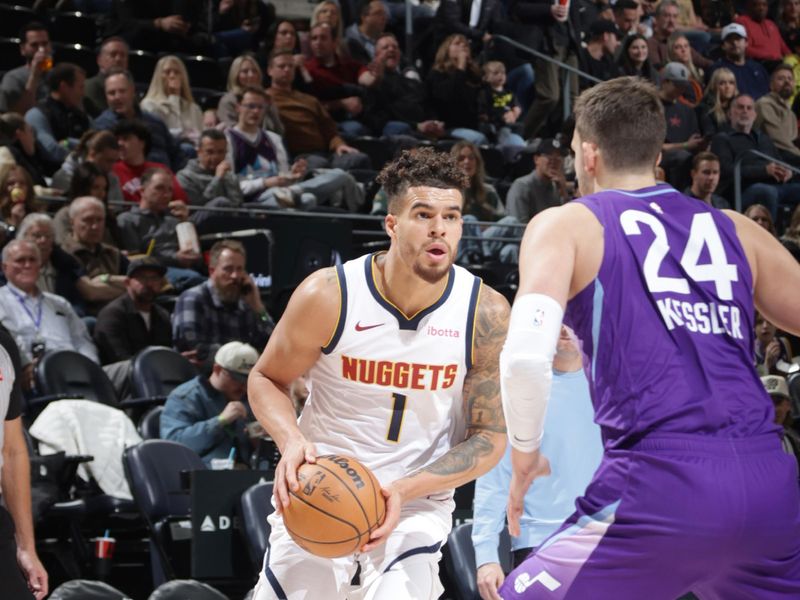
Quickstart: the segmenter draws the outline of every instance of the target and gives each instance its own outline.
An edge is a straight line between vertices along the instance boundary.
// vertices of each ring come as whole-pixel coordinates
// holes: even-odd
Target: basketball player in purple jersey
[[[504,599],[556,599],[673,600],[690,590],[703,600],[800,598],[800,501],[795,460],[781,451],[779,430],[773,423],[773,409],[753,367],[753,322],[755,307],[782,329],[800,334],[800,267],[771,235],[736,212],[717,210],[655,181],[653,174],[665,133],[665,120],[656,89],[636,78],[620,78],[597,85],[581,95],[575,107],[576,127],[573,142],[581,199],[540,214],[529,224],[521,246],[520,283],[501,360],[501,382],[514,470],[507,513],[512,536],[518,531],[524,493],[535,478],[549,474],[548,460],[538,452],[550,384],[551,363],[563,317],[581,339],[597,422],[603,431],[604,459],[584,495],[576,501],[576,512],[506,580],[499,593]]]

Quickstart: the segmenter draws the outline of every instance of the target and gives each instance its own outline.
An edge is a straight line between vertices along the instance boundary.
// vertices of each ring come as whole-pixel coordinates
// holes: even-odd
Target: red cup
[[[110,559],[112,558],[115,545],[115,538],[109,537],[102,537],[93,539],[95,543],[95,557],[101,559]]]

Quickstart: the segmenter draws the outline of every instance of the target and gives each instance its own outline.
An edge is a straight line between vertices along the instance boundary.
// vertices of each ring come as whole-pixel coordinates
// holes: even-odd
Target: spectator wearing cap
[[[770,92],[757,100],[756,105],[756,127],[762,130],[772,139],[782,159],[789,164],[800,167],[800,149],[796,144],[798,136],[797,117],[792,110],[790,100],[794,93],[795,84],[793,68],[788,65],[780,64],[773,70],[770,80]]]
[[[800,464],[800,436],[792,429],[791,408],[791,398],[787,382],[784,377],[776,375],[768,375],[761,377],[762,383],[773,402],[775,410],[775,423],[782,428],[782,446],[785,452],[794,457]]]
[[[656,9],[654,22],[653,35],[648,41],[649,57],[654,66],[659,69],[669,62],[668,51],[668,39],[674,32],[678,30],[680,10],[678,3],[674,0],[662,0]],[[710,66],[711,61],[692,48],[692,61],[698,67],[704,69]]]
[[[50,92],[48,97],[25,113],[25,119],[34,129],[37,141],[42,145],[50,160],[62,163],[66,158],[70,148],[75,147],[82,136],[90,127],[90,120],[82,105],[86,75],[82,67],[69,63],[59,63],[49,72],[48,81]]]
[[[233,451],[242,459],[247,459],[249,447],[244,423],[253,417],[243,400],[246,390],[247,376],[258,359],[258,352],[250,345],[236,341],[223,345],[215,352],[211,376],[200,375],[176,388],[169,394],[161,416],[160,433],[162,438],[183,444],[197,452],[208,466],[213,459],[228,459]]]
[[[164,286],[166,268],[154,258],[149,257],[135,260],[128,264],[124,283],[125,293],[105,306],[98,314],[94,332],[94,339],[99,351],[101,364],[108,364],[131,359],[140,351],[149,346],[172,346],[170,315],[167,310],[155,303],[156,298]]]
[[[557,140],[551,139],[543,139],[533,152],[534,171],[515,180],[510,187],[506,199],[506,211],[509,216],[514,216],[520,223],[527,223],[538,213],[550,207],[559,206],[569,200],[569,194],[563,168],[563,160],[566,153],[564,146]]]
[[[781,34],[777,24],[768,17],[768,0],[748,0],[745,14],[736,15],[734,21],[743,26],[746,32],[747,43],[746,52],[747,57],[761,62],[770,70],[782,61],[783,57],[791,53]]]
[[[769,77],[765,68],[759,63],[746,57],[747,32],[743,25],[736,23],[732,23],[723,27],[721,34],[721,46],[724,56],[712,64],[708,72],[709,77],[718,68],[725,67],[734,73],[739,92],[750,96],[755,100],[769,92]]]
[[[659,93],[664,108],[666,123],[666,135],[662,150],[661,166],[665,171],[668,181],[678,189],[684,189],[689,183],[689,172],[692,156],[707,146],[708,140],[701,135],[696,113],[693,109],[679,100],[684,93],[690,89],[690,73],[684,64],[672,62],[666,65],[662,72]]]
[[[581,70],[593,76],[602,82],[620,76],[619,68],[615,60],[615,54],[620,44],[620,33],[614,22],[603,19],[598,19],[591,24],[586,47],[579,50],[579,63]],[[581,88],[585,89],[594,85],[589,81],[581,77]]]
[[[246,252],[242,243],[232,240],[223,240],[214,244],[209,253],[209,279],[203,283],[187,290],[179,296],[172,318],[174,346],[198,366],[205,366],[221,345],[234,340],[246,342],[258,348],[264,348],[274,325],[261,300],[258,288],[253,279],[246,271]]]
[[[720,192],[731,200],[733,184],[733,167],[741,157],[742,191],[743,208],[755,203],[761,203],[769,208],[773,221],[777,221],[779,205],[794,206],[800,198],[800,184],[792,181],[792,172],[779,162],[780,156],[776,147],[768,135],[754,127],[756,116],[753,98],[745,94],[741,94],[732,101],[728,111],[729,115],[730,127],[714,136],[711,145],[711,151],[720,158],[723,185]],[[775,159],[774,162],[752,154],[747,150],[755,150]]]
[[[697,154],[693,159],[692,163],[691,178],[692,182],[690,187],[684,191],[684,194],[698,199],[715,208],[722,209],[730,209],[730,205],[726,199],[715,193],[720,179],[720,162],[718,157],[712,153],[705,151]]]

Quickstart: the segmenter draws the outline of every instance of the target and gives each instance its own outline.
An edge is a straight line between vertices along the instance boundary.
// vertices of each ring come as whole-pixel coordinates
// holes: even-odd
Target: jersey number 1
[[[407,397],[402,394],[395,393],[391,395],[393,400],[392,412],[387,435],[387,440],[393,442],[398,442],[404,414]]]
[[[698,213],[693,218],[688,239],[680,261],[681,268],[693,281],[700,282],[712,281],[715,285],[717,297],[721,300],[729,301],[733,299],[732,282],[738,281],[737,265],[728,263],[725,249],[716,226],[710,213]],[[627,210],[620,215],[620,223],[625,234],[629,236],[641,234],[640,224],[646,225],[654,234],[654,239],[647,252],[642,265],[644,276],[649,290],[654,293],[669,292],[680,294],[690,294],[689,282],[684,277],[668,277],[659,275],[662,262],[670,250],[666,231],[661,221],[652,214],[637,210]],[[703,264],[698,263],[704,247],[707,248],[710,262]]]

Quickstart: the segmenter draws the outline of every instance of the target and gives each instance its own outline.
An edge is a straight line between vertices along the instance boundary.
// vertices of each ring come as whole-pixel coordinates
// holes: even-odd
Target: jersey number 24
[[[717,296],[720,300],[729,301],[733,299],[732,282],[738,281],[737,265],[728,263],[724,246],[716,226],[710,213],[698,213],[693,216],[688,239],[680,260],[681,269],[695,282],[714,282]],[[642,267],[648,289],[653,293],[668,292],[680,294],[690,294],[689,282],[684,277],[667,277],[659,274],[662,263],[671,250],[665,227],[659,219],[652,214],[638,210],[627,210],[620,215],[620,223],[625,234],[629,236],[641,235],[640,225],[645,225],[654,233],[654,238],[645,256]],[[700,265],[699,260],[704,247],[708,250],[709,262]]]

